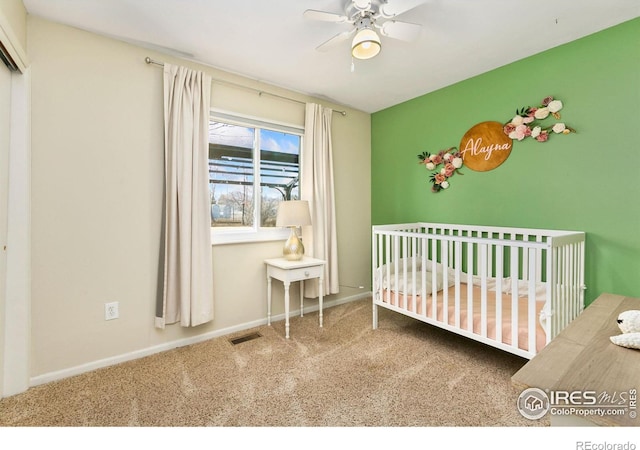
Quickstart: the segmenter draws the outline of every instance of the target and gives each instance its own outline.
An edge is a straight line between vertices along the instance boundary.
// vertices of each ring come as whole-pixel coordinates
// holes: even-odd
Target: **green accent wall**
[[[421,221],[586,231],[586,299],[588,304],[604,292],[640,298],[640,17],[381,111],[372,114],[372,224]],[[451,146],[458,147],[465,132],[475,124],[486,121],[508,122],[522,106],[538,106],[548,94],[562,101],[561,120],[578,132],[565,135],[554,134],[543,144],[530,138],[514,142],[510,156],[502,165],[488,172],[476,172],[464,166],[450,180],[450,188],[439,193],[431,193],[430,171],[419,165],[417,155],[424,151],[433,153]]]

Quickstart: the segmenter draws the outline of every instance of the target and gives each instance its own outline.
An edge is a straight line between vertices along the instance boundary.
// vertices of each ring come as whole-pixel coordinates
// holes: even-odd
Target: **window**
[[[299,161],[303,129],[217,113],[213,113],[209,122],[209,182],[211,205],[211,222],[213,243],[218,243],[287,238],[287,231],[275,227],[278,206],[281,201],[299,199]]]

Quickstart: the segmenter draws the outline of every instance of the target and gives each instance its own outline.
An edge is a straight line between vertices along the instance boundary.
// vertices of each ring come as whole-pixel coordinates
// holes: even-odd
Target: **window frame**
[[[261,160],[258,146],[253,147],[254,170],[253,195],[256,200],[254,207],[254,216],[253,225],[249,230],[246,226],[241,229],[210,227],[212,245],[216,245],[284,240],[288,238],[290,231],[285,227],[262,227],[260,217],[261,201],[260,174]],[[241,114],[213,108],[209,112],[209,120],[244,127],[255,128],[255,140],[259,134],[260,129],[296,135],[300,137],[300,147],[298,173],[299,179],[302,172],[301,161],[304,142],[304,127]]]

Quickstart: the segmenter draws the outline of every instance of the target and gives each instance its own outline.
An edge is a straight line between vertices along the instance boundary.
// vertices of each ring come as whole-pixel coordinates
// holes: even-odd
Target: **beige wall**
[[[22,1],[23,0],[0,0],[0,15],[4,17],[0,21],[1,22],[6,21],[11,30],[9,33],[16,39],[16,42],[12,42],[13,45],[18,45],[24,49],[27,47],[26,28],[26,21],[27,13]]]
[[[162,331],[153,327],[158,278],[163,163],[162,68],[144,63],[145,57],[204,70],[216,77],[305,101],[316,100],[192,63],[30,16],[28,22],[28,51],[32,73],[32,325],[32,378],[152,348],[173,341],[254,323],[266,318],[266,284],[263,260],[281,253],[282,242],[214,246],[215,322],[189,330],[173,325]],[[370,114],[346,108],[348,116],[334,115],[334,156],[339,242],[341,293],[328,298],[327,302],[349,299],[370,289]],[[304,105],[216,83],[212,90],[212,107],[303,126]],[[114,301],[120,302],[120,319],[104,322],[103,304]],[[282,314],[281,288],[274,288],[274,314]],[[325,104],[338,109],[346,109],[339,105]],[[365,285],[364,290],[348,286]]]

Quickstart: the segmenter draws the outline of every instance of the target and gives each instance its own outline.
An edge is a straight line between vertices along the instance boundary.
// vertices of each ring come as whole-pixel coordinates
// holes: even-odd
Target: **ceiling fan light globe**
[[[358,59],[369,59],[374,57],[381,51],[381,44],[379,36],[371,29],[366,28],[359,31],[354,38],[352,42],[352,56]]]

